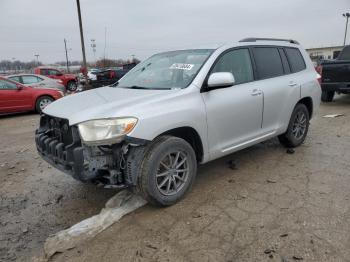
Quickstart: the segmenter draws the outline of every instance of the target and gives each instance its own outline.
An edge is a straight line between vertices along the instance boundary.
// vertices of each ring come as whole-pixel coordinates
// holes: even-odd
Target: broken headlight
[[[137,122],[137,118],[131,117],[126,118],[104,119],[92,120],[88,121],[78,124],[79,133],[84,143],[89,144],[101,145],[102,144],[112,144],[120,141],[122,137],[132,131],[135,126]]]

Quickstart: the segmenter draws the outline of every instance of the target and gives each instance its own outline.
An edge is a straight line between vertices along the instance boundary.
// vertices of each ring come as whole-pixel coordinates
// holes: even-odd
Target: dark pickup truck
[[[350,45],[343,48],[337,59],[333,60],[329,60],[323,61],[317,69],[317,70],[321,75],[321,80],[322,94],[321,98],[323,102],[332,102],[335,92],[340,93],[346,94],[350,94]]]

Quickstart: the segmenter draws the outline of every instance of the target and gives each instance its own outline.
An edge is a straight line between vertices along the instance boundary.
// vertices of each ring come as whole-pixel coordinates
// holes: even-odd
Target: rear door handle
[[[252,91],[251,95],[254,96],[258,96],[262,94],[262,91],[257,89],[256,89],[252,90]]]
[[[291,81],[288,85],[292,87],[299,85],[295,82]]]

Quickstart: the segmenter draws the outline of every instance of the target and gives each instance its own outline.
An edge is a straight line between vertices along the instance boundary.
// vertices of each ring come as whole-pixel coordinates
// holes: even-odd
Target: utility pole
[[[103,66],[105,69],[106,57],[106,39],[107,31],[107,27],[105,27],[105,37],[104,42],[105,40],[104,47],[104,55],[103,62]]]
[[[87,70],[87,66],[85,52],[84,38],[83,34],[83,30],[81,14],[80,5],[80,0],[76,0],[79,23],[80,32],[81,44],[83,59],[83,72],[85,79],[85,81],[87,89],[88,89],[88,85]]]
[[[343,16],[344,17],[346,18],[346,22],[345,33],[343,46],[347,45],[346,44],[347,32],[348,25],[348,21],[350,16],[350,13],[346,12],[348,13],[344,13]]]
[[[91,45],[94,55],[94,61],[96,65],[96,45],[95,41],[97,41],[95,39],[91,39]]]
[[[67,48],[66,39],[64,39],[65,50],[66,58],[66,64],[68,74],[70,71],[69,70],[69,66],[68,53]]]
[[[36,57],[37,62],[37,66],[39,66],[39,61],[38,57],[41,55],[38,54],[33,55]]]

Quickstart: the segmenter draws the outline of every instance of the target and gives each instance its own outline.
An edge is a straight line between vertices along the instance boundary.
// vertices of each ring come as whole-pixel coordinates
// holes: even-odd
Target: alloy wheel
[[[304,112],[303,111],[299,111],[296,115],[293,125],[292,129],[292,133],[294,137],[298,140],[302,138],[304,135],[306,131],[307,125],[306,120],[307,122],[307,118]]]
[[[156,179],[156,185],[158,190],[164,195],[170,196],[175,194],[179,192],[183,188],[186,183],[188,179],[189,167],[188,163],[188,159],[185,153],[181,151],[176,151],[166,155],[159,163],[157,170]]]

